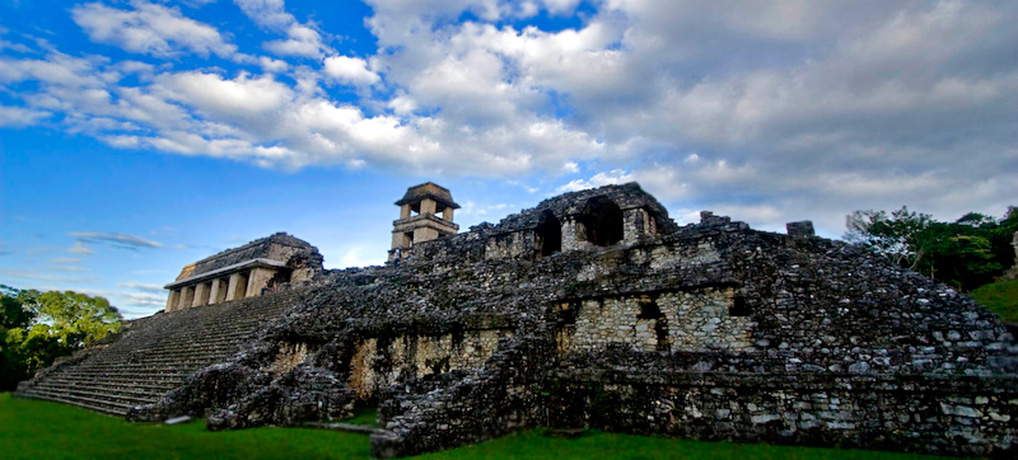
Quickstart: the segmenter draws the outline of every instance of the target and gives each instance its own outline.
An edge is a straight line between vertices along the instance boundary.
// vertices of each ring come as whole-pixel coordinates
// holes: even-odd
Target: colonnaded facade
[[[862,247],[816,237],[809,221],[789,223],[785,234],[757,231],[742,223],[704,211],[699,223],[679,227],[657,201],[634,183],[562,194],[493,224],[483,223],[460,233],[452,212],[459,207],[447,189],[429,182],[410,188],[396,204],[400,209],[386,266],[326,271],[316,248],[287,234],[276,234],[189,265],[170,285],[166,311],[134,322],[119,336],[54,365],[20,387],[17,395],[66,402],[138,420],[161,420],[184,414],[207,417],[210,430],[342,420],[358,405],[377,406],[379,428],[370,436],[374,453],[381,457],[404,456],[476,442],[529,427],[582,428],[695,438],[868,448],[957,455],[1015,455],[1018,418],[1018,345],[999,319],[961,293],[894,265]]]

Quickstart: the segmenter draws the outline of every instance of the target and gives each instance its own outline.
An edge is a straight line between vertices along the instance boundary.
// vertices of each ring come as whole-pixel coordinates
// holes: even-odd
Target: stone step
[[[25,387],[24,396],[65,403],[109,414],[124,415],[133,405],[153,403],[182,385],[187,376],[209,365],[225,361],[263,333],[266,323],[284,314],[301,295],[297,290],[271,296],[212,305],[163,314],[135,322],[111,343],[84,351],[77,362],[58,367]]]
[[[50,391],[84,390],[93,391],[106,391],[106,394],[114,394],[118,396],[133,397],[145,399],[160,398],[173,389],[157,389],[143,388],[132,385],[110,385],[97,382],[90,384],[78,382],[47,381],[36,385],[35,388]]]
[[[96,405],[85,402],[64,398],[57,396],[30,394],[19,394],[20,397],[50,401],[80,407],[104,414],[122,417],[126,415],[127,410],[119,408],[115,408],[103,405]]]
[[[253,323],[250,327],[219,330],[221,329],[191,331],[174,334],[161,334],[163,339],[172,339],[175,341],[183,341],[199,343],[215,340],[221,340],[245,338],[252,338],[260,333],[258,327],[264,320]],[[165,342],[150,344],[153,345],[165,344]],[[185,324],[180,327],[186,327]]]
[[[87,408],[96,411],[121,416],[126,415],[127,412],[133,405],[105,400],[69,395],[64,393],[53,393],[42,391],[28,392],[20,395],[26,397],[64,403]]]
[[[182,382],[184,378],[158,378],[161,376],[155,376],[145,375],[134,377],[122,377],[105,375],[101,377],[89,377],[78,375],[64,375],[62,376],[55,376],[46,380],[49,380],[72,383],[94,383],[92,382],[106,383],[112,385],[130,385],[150,389],[154,391],[173,387]]]
[[[170,354],[141,357],[137,357],[120,361],[120,363],[139,364],[153,364],[168,363],[181,364],[205,362],[211,360],[218,360],[233,354],[231,353],[203,353],[184,356],[179,355],[175,356]],[[98,364],[118,364],[114,361],[109,361],[104,363],[95,363]]]
[[[97,391],[93,388],[69,387],[48,388],[36,387],[32,391],[42,393],[63,395],[67,397],[71,397],[90,398],[101,401],[118,402],[126,404],[130,406],[153,403],[159,399],[159,395],[154,396],[150,395],[145,396],[129,395],[122,392],[107,392]]]
[[[236,349],[242,344],[250,342],[254,337],[249,338],[225,339],[211,340],[199,343],[184,341],[175,342],[170,344],[162,344],[154,346],[142,347],[138,347],[131,349],[132,355],[150,355],[166,353],[172,353],[207,350],[220,351],[226,349]]]
[[[142,368],[132,369],[84,368],[68,370],[60,376],[64,376],[77,377],[87,379],[102,379],[108,377],[116,379],[123,379],[135,381],[141,381],[145,380],[154,381],[178,381],[183,382],[184,378],[190,375],[194,370],[185,369],[175,370],[154,370]]]
[[[225,355],[231,355],[240,350],[240,343],[235,344],[224,344],[219,346],[198,348],[180,346],[178,349],[171,349],[147,350],[143,353],[134,354],[128,359],[135,360],[144,360],[146,359],[184,357],[191,359],[205,357],[217,357]],[[121,357],[121,362],[125,359]]]

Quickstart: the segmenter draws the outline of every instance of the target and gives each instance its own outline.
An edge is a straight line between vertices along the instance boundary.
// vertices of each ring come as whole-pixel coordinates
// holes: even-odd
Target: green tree
[[[1011,245],[1012,235],[1018,228],[1018,212],[1010,212],[1006,218],[999,220],[977,213],[968,213],[952,223],[934,221],[930,215],[908,211],[907,206],[889,214],[883,211],[857,211],[849,215],[846,220],[848,231],[845,236],[846,241],[869,246],[900,266],[925,274],[937,280],[963,290],[970,290],[990,282],[1014,263],[1014,253]]]
[[[862,244],[872,248],[900,266],[914,270],[928,253],[931,242],[925,231],[934,222],[931,215],[908,211],[904,205],[900,210],[892,211],[889,216],[885,211],[864,210],[854,212],[847,217],[846,224],[848,231],[845,236],[846,241]]]
[[[68,355],[119,330],[122,316],[106,299],[68,291],[39,293],[33,290],[20,290],[0,285],[0,302],[4,308],[0,320],[0,391],[12,390],[19,381],[29,377],[39,370],[52,364],[56,358]]]
[[[25,331],[29,328],[35,316],[34,307],[38,293],[30,290],[21,290],[0,284],[0,391],[12,390],[18,382],[28,376],[28,361],[22,352],[21,345]]]

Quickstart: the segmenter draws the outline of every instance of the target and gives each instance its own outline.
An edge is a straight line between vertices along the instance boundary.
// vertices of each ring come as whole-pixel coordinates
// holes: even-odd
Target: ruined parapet
[[[621,185],[612,185],[569,193],[545,200],[533,208],[505,218],[493,229],[487,245],[485,257],[490,259],[511,258],[540,259],[556,253],[617,245],[631,245],[650,242],[674,231],[677,227],[669,217],[666,209],[635,182]]]
[[[393,222],[393,232],[392,246],[389,252],[389,261],[393,260],[398,254],[400,258],[405,258],[415,244],[453,235],[458,232],[459,226],[453,222],[453,212],[460,207],[452,198],[449,190],[431,182],[409,187],[403,198],[394,203],[400,207],[400,218]]]
[[[803,238],[815,237],[815,232],[812,221],[804,220],[805,221],[790,222],[786,224],[786,231],[789,236]]]
[[[184,267],[177,279],[164,287],[169,290],[166,312],[262,295],[266,290],[272,290],[285,283],[307,283],[321,276],[323,258],[316,248],[304,241],[283,233],[277,233],[268,237],[257,240],[240,247],[224,251]]]

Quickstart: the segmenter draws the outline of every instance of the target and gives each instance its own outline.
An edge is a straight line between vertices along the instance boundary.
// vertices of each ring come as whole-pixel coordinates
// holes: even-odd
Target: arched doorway
[[[609,246],[623,240],[623,214],[620,208],[610,199],[605,196],[598,196],[590,199],[586,202],[578,220],[583,225],[581,236],[587,241],[598,246]]]
[[[535,230],[535,246],[537,257],[546,257],[562,250],[562,241],[561,224],[557,217],[550,210],[545,210],[541,215],[539,222]]]

